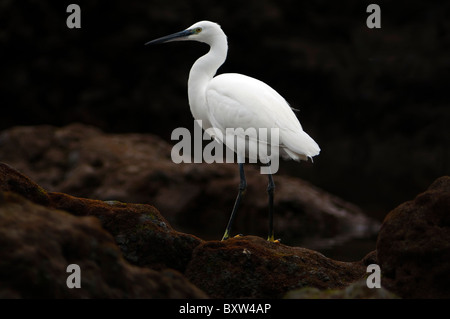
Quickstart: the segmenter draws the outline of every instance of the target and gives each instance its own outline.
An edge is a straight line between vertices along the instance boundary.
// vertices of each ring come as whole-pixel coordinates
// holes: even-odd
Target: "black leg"
[[[273,222],[273,209],[274,191],[275,185],[272,176],[272,174],[268,174],[268,177],[269,181],[267,190],[269,197],[269,232],[267,240],[273,242],[275,241],[274,237]]]
[[[222,240],[224,240],[228,239],[231,231],[231,227],[240,204],[241,199],[245,192],[247,186],[244,171],[243,163],[239,163],[240,181],[239,187],[239,191],[232,211],[229,221],[224,234]]]

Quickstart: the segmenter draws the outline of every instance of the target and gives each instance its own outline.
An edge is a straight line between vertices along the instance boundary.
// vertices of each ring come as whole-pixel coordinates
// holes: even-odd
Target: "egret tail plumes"
[[[261,129],[275,130],[278,134],[275,146],[279,152],[272,152],[271,157],[260,158],[261,162],[270,164],[274,154],[295,160],[306,160],[319,154],[320,149],[317,143],[304,131],[298,119],[285,99],[273,89],[262,81],[238,73],[229,73],[215,76],[217,70],[226,60],[228,48],[227,37],[218,24],[208,21],[201,21],[182,31],[148,42],[150,44],[181,40],[189,40],[203,42],[210,46],[209,52],[197,60],[191,68],[188,81],[188,95],[191,112],[195,120],[201,120],[205,130],[212,127],[216,130],[220,130],[220,135],[225,137],[229,128],[242,128],[234,131],[238,139],[242,137],[240,132],[247,132],[251,129],[257,131]],[[227,239],[230,233],[231,225],[237,211],[246,186],[242,154],[237,153],[241,183],[239,187],[239,193],[223,238]],[[273,191],[275,186],[269,169],[267,174],[269,175],[269,240],[273,241]],[[260,140],[265,134],[259,134],[248,138],[249,148],[256,148],[260,143],[274,144],[273,139]],[[234,144],[229,146],[229,139],[219,141],[235,151]]]
[[[287,129],[280,129],[281,155],[286,159],[292,159],[298,161],[302,160],[306,161],[309,157],[312,161],[312,158],[320,153],[320,149],[318,145],[306,132],[302,131],[294,131]]]

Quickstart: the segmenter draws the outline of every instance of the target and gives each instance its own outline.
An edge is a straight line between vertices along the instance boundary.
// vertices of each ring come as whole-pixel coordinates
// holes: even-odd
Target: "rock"
[[[151,205],[133,204],[128,204],[115,201],[103,202],[105,201],[78,198],[62,193],[48,193],[42,188],[26,177],[5,164],[0,163],[0,190],[7,191],[15,191],[33,201],[54,208],[66,211],[78,216],[94,216],[99,218],[104,228],[111,233],[122,250],[126,259],[136,265],[149,267],[155,269],[172,268],[183,272],[190,258],[193,248],[202,241],[197,237],[175,231],[157,209]]]
[[[44,189],[34,182],[19,172],[15,170],[8,165],[0,162],[0,190],[13,192],[19,194],[21,194],[26,197],[30,200],[34,202],[39,204],[48,205],[50,201],[49,197],[47,193]]]
[[[375,250],[366,255],[362,260],[363,264],[367,266],[371,264],[378,264],[377,251]]]
[[[322,290],[310,287],[306,287],[288,292],[284,297],[286,299],[396,299],[400,298],[383,287],[379,288],[367,288],[366,279],[361,280],[357,281],[342,289],[328,289]]]
[[[393,210],[386,216],[379,233],[377,244],[377,256],[382,272],[382,285],[404,298],[450,298],[450,176],[445,176],[436,180],[424,193],[420,194],[413,200],[402,204]]]
[[[46,190],[61,192],[75,196],[110,201],[152,204],[161,211],[173,227],[181,231],[194,234],[204,239],[217,239],[221,238],[236,196],[239,179],[236,164],[175,164],[171,159],[171,146],[156,136],[140,134],[106,134],[95,128],[78,124],[74,124],[60,128],[48,126],[24,127],[15,127],[0,133],[0,158],[33,179]],[[367,217],[359,208],[300,179],[276,174],[275,179],[275,224],[276,236],[282,238],[283,242],[293,245],[303,245],[312,249],[320,249],[355,238],[369,237],[378,231],[378,223]],[[233,232],[266,237],[268,224],[267,177],[260,174],[258,167],[246,165],[248,188],[234,225]]]
[[[73,197],[62,193],[49,193],[52,207],[64,210],[79,216],[95,216],[99,218],[103,227],[113,235],[116,242],[121,249],[126,259],[136,265],[157,269],[171,268],[183,272],[190,259],[193,249],[203,241],[192,235],[175,231],[157,209],[151,205],[122,203],[115,201],[107,202]]]
[[[245,236],[230,239],[226,241],[213,241],[203,243],[195,248],[192,259],[187,268],[185,274],[189,280],[213,298],[280,298],[293,289],[305,287],[312,287],[320,289],[335,288],[342,288],[359,279],[366,273],[366,269],[362,262],[356,262],[346,263],[332,260],[317,252],[303,248],[291,247],[278,243],[271,243],[259,237],[251,236]]]
[[[133,266],[124,260],[111,235],[102,228],[98,219],[94,217],[76,217],[62,211],[37,205],[14,193],[0,191],[0,198],[0,277],[0,298],[206,298],[205,294],[186,280],[184,276],[173,270],[158,271]],[[69,289],[65,281],[72,274],[66,270],[69,264],[76,264],[80,267],[81,288]]]

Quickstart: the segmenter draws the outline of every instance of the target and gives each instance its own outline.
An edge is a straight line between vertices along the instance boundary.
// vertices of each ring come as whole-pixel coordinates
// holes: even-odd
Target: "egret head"
[[[145,43],[146,45],[151,44],[155,44],[176,41],[183,41],[188,40],[202,42],[206,43],[211,45],[214,39],[218,36],[225,37],[224,33],[218,24],[213,22],[207,21],[201,21],[194,24],[188,28],[182,31],[159,38]]]

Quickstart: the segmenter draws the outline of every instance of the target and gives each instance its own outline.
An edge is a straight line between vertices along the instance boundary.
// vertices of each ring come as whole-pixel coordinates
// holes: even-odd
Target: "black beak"
[[[150,45],[168,42],[172,41],[176,41],[178,39],[186,37],[192,34],[192,31],[190,30],[186,30],[179,32],[169,35],[150,41],[144,44],[146,45]]]

